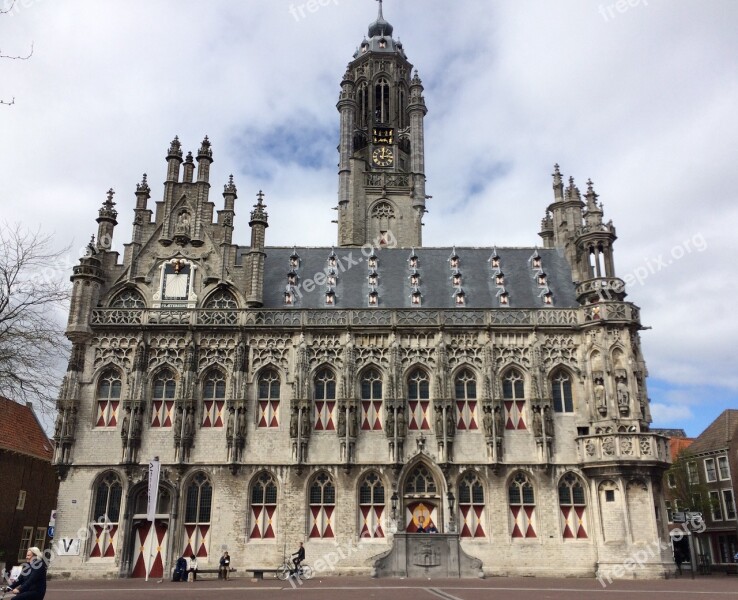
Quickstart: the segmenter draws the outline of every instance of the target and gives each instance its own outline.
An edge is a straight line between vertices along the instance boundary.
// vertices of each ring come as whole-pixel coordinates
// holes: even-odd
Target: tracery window
[[[158,428],[167,428],[172,426],[176,381],[174,374],[170,369],[165,368],[159,371],[155,377],[152,386],[152,412],[151,427]]]
[[[390,96],[390,89],[389,82],[384,78],[380,78],[375,85],[375,121],[379,123],[385,123],[389,122],[390,108],[389,104]]]
[[[361,429],[364,431],[375,431],[382,430],[382,418],[383,388],[381,375],[377,369],[371,368],[363,373],[361,377]]]
[[[477,474],[473,472],[467,472],[459,482],[458,491],[458,504],[460,515],[460,526],[461,530],[460,535],[463,538],[482,538],[486,537],[484,529],[484,513],[485,509],[484,492],[484,488]]]
[[[512,534],[512,539],[525,538],[536,538],[535,523],[535,498],[534,489],[527,475],[522,472],[518,472],[511,481],[508,490],[508,494]]]
[[[423,465],[419,465],[408,476],[405,486],[405,494],[433,494],[437,493],[437,487],[434,479],[428,468]]]
[[[408,430],[430,430],[430,424],[429,412],[430,408],[430,385],[427,373],[421,369],[414,369],[407,378],[408,406],[409,410],[408,419]]]
[[[192,479],[186,490],[185,517],[184,521],[185,533],[184,556],[194,555],[199,558],[208,558],[213,489],[208,477],[203,473],[198,473]]]
[[[314,429],[317,431],[334,431],[335,429],[336,385],[335,376],[331,370],[327,368],[322,368],[316,375],[314,381]]]
[[[138,291],[131,289],[126,289],[116,295],[110,305],[111,308],[130,309],[141,309],[145,308],[145,302],[142,296]]]
[[[232,293],[224,289],[222,289],[217,291],[208,298],[204,307],[206,309],[223,309],[234,310],[238,308],[238,305],[236,300]]]
[[[118,538],[118,532],[122,494],[122,486],[121,481],[117,474],[109,471],[99,482],[95,490],[93,517],[93,527],[95,535],[90,552],[90,558],[114,558],[116,554],[116,549]]]
[[[560,480],[558,489],[563,537],[565,540],[578,539],[587,539],[586,508],[585,490],[579,478],[574,473],[566,473]]]
[[[202,428],[215,427],[223,427],[224,423],[224,416],[226,385],[225,377],[223,373],[220,369],[211,369],[203,383],[203,417]]]
[[[280,383],[280,378],[277,372],[272,369],[267,369],[260,374],[258,381],[258,401],[259,411],[258,428],[275,428],[279,426]]]
[[[457,374],[455,381],[455,396],[457,421],[456,426],[457,430],[477,430],[478,426],[476,380],[474,374],[468,369],[464,369]]]
[[[570,413],[574,411],[571,381],[569,374],[560,369],[555,372],[552,377],[552,391],[553,407],[555,412],[561,412]]]
[[[360,527],[360,538],[384,538],[385,536],[382,526],[383,517],[385,506],[385,489],[381,479],[376,473],[372,472],[364,477],[359,489]]]
[[[505,429],[510,430],[527,430],[524,418],[525,403],[525,393],[523,377],[517,369],[510,369],[503,378],[503,400],[505,408]]]
[[[334,531],[333,519],[336,501],[336,496],[335,487],[331,478],[326,472],[321,472],[315,477],[310,486],[309,491],[309,521],[310,525],[309,538],[316,539],[335,538]]]
[[[120,402],[122,384],[120,374],[118,370],[113,368],[109,368],[102,373],[98,379],[97,394],[97,412],[96,416],[95,427],[102,428],[113,428],[117,426],[118,420],[118,410]]]
[[[262,472],[253,481],[250,494],[251,500],[251,526],[250,539],[274,539],[276,535],[277,509],[277,487],[276,480],[273,475],[267,472]]]

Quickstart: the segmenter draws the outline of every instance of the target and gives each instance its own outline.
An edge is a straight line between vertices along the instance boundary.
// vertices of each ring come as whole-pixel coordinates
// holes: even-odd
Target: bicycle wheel
[[[285,563],[279,567],[279,569],[276,574],[278,579],[282,581],[286,581],[289,577],[291,573],[291,569],[289,564]]]
[[[301,577],[306,580],[310,579],[314,576],[314,572],[313,568],[309,565],[303,563],[302,565],[301,563],[301,571],[302,569]]]

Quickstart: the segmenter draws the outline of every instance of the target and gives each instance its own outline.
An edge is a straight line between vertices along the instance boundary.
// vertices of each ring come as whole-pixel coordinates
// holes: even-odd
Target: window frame
[[[25,490],[19,490],[17,501],[15,509],[18,510],[24,510],[27,496],[27,491]]]
[[[721,481],[727,481],[731,479],[729,462],[727,456],[719,456],[716,461],[717,465],[718,476]],[[723,465],[725,468],[725,477],[723,477]]]
[[[704,458],[704,468],[706,480],[709,483],[716,482],[718,478],[716,462],[714,458]]]
[[[711,519],[713,522],[722,521],[724,520],[723,509],[722,504],[722,500],[720,492],[716,490],[710,490],[708,493],[708,497],[710,504]]]

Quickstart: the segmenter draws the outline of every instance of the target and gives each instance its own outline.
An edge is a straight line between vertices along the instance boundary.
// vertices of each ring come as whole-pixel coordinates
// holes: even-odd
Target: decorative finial
[[[107,203],[112,204],[114,205],[113,198],[115,191],[112,189],[114,188],[110,188],[107,193]]]
[[[136,189],[137,192],[148,192],[151,190],[150,189],[147,182],[147,175],[145,172],[142,177],[142,179],[141,183],[137,184]]]
[[[257,195],[258,200],[258,204],[254,207],[259,206],[263,206],[263,204],[264,194],[262,190],[260,190]]]
[[[229,177],[228,182],[224,187],[224,193],[231,193],[235,194],[237,190],[234,182],[234,178],[232,174]]]
[[[560,167],[558,163],[557,162],[554,166],[554,174],[556,175],[560,175]]]
[[[189,163],[193,163],[193,156],[191,151],[189,151],[186,156],[186,162]]]

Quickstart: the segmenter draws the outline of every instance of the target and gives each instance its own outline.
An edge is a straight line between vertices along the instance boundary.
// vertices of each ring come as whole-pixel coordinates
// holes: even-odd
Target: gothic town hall
[[[379,5],[379,13],[339,82],[338,239],[320,247],[269,247],[267,200],[261,193],[250,212],[250,239],[234,235],[234,216],[240,205],[233,176],[225,184],[221,201],[211,195],[212,144],[206,137],[193,157],[175,137],[169,146],[164,191],[152,190],[145,175],[136,187],[132,237],[122,257],[110,250],[118,215],[111,191],[99,210],[97,236],[72,272],[73,291],[67,333],[74,347],[59,397],[54,462],[61,477],[53,570],[76,577],[166,577],[178,556],[196,554],[201,569],[214,568],[226,547],[239,574],[255,568],[274,568],[304,540],[308,563],[328,574],[435,576],[525,575],[585,576],[611,572],[627,558],[648,548],[646,564],[634,576],[661,577],[669,560],[657,547],[667,537],[660,481],[668,460],[666,439],[651,432],[638,307],[629,301],[614,265],[615,226],[607,220],[590,181],[584,193],[555,166],[551,204],[541,206],[540,241],[528,247],[424,247],[421,233],[426,204],[424,87]],[[147,520],[148,463],[156,455],[162,463],[155,520]]]

